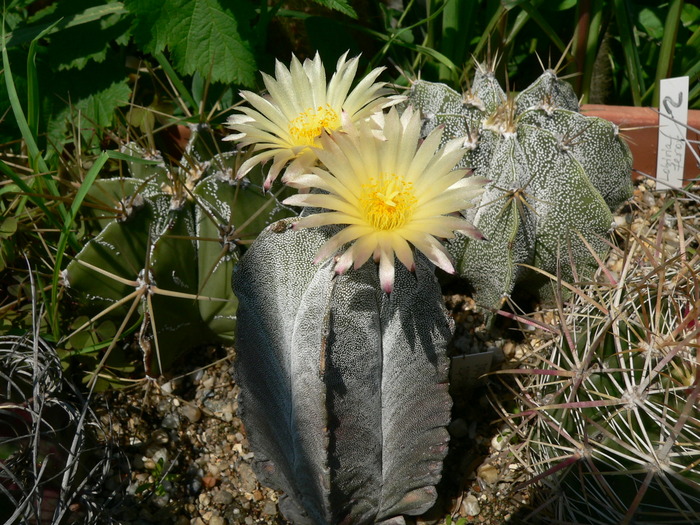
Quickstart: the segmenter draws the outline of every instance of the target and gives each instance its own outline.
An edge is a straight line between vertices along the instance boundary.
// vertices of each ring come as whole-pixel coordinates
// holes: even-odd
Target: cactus
[[[654,247],[652,240],[634,238],[620,263],[622,274],[608,285],[596,284],[580,290],[569,309],[561,314],[562,324],[554,337],[535,352],[532,361],[514,372],[519,384],[514,390],[519,409],[506,418],[516,423],[524,447],[518,454],[545,489],[542,499],[555,505],[544,504],[533,517],[533,523],[583,523],[689,524],[700,522],[700,424],[697,410],[700,393],[698,358],[700,339],[700,283],[697,271],[700,261],[697,251],[688,244],[678,251],[684,228],[681,222],[675,238]],[[660,230],[657,239],[668,239],[674,236]]]
[[[240,240],[260,231],[271,221],[290,214],[279,206],[274,195],[263,195],[260,189],[248,183],[234,181],[233,175],[238,159],[236,154],[211,154],[206,146],[207,129],[195,128],[185,154],[177,168],[167,167],[159,154],[149,155],[133,143],[124,148],[129,157],[130,177],[98,180],[90,189],[89,196],[96,202],[107,202],[96,215],[103,229],[69,264],[64,275],[69,290],[95,320],[107,315],[121,325],[137,305],[142,316],[139,340],[144,356],[146,374],[162,373],[187,348],[209,342],[234,340],[236,300],[229,286],[231,270],[238,259]]]
[[[23,336],[0,335],[0,459],[0,521],[13,524],[48,523],[110,523],[107,516],[113,510],[94,497],[95,488],[103,486],[116,459],[112,446],[98,437],[105,434],[100,419],[76,387],[64,377],[60,361],[55,349],[39,338],[27,334]],[[79,511],[71,510],[72,505],[79,502]],[[122,495],[116,491],[113,498],[119,500]]]
[[[477,205],[468,216],[487,240],[478,240],[462,236],[450,243],[450,251],[456,260],[458,273],[473,285],[477,302],[489,310],[497,309],[519,283],[527,283],[533,292],[547,296],[549,282],[529,266],[570,279],[594,269],[595,261],[586,244],[600,254],[607,250],[605,238],[613,225],[611,211],[631,195],[631,153],[614,125],[603,119],[581,115],[573,89],[550,70],[546,71],[531,85],[514,97],[505,94],[487,65],[478,68],[471,90],[463,95],[445,85],[422,81],[414,81],[408,96],[409,103],[420,109],[424,118],[424,135],[437,126],[444,126],[443,140],[463,137],[466,152],[460,167],[472,168],[474,174],[491,180]]]
[[[400,264],[396,269],[395,285],[391,295],[381,291],[376,267],[368,264],[339,276],[334,273],[332,259],[315,266],[313,256],[340,229],[335,226],[293,230],[292,226],[300,219],[284,219],[264,230],[233,271],[233,286],[239,301],[235,375],[241,389],[240,410],[256,460],[256,470],[261,482],[284,492],[279,508],[295,525],[338,523],[352,524],[403,523],[402,514],[416,515],[433,505],[447,447],[451,402],[448,392],[446,347],[453,326],[443,306],[441,293],[430,262],[417,252],[415,275]]]

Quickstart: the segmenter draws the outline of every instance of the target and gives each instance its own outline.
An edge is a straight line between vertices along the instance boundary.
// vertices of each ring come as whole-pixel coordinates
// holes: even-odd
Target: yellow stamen
[[[411,182],[407,182],[403,177],[393,174],[389,175],[381,174],[378,181],[372,178],[368,184],[362,185],[362,194],[360,202],[366,220],[373,226],[379,230],[393,230],[401,227],[406,224],[412,215],[417,202]]]
[[[318,106],[316,109],[310,108],[300,114],[293,120],[289,124],[289,132],[295,140],[297,145],[303,145],[310,146],[315,144],[317,138],[320,137],[323,131],[332,131],[340,127],[341,123],[338,114],[327,103],[326,106]]]

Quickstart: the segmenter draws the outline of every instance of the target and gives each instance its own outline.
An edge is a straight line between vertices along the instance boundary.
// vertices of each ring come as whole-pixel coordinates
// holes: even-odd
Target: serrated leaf
[[[347,0],[313,0],[317,3],[323,6],[331,9],[336,10],[353,18],[357,19],[357,13],[348,2]]]
[[[116,108],[128,105],[131,94],[123,59],[116,55],[108,55],[107,59],[102,63],[91,62],[81,70],[72,70],[57,72],[51,70],[49,64],[43,64],[40,73],[41,78],[51,78],[51,82],[42,86],[45,90],[42,94],[42,116],[47,119],[45,123],[48,143],[60,150],[67,137],[68,122],[77,122],[87,144],[93,144],[96,138],[100,138],[102,133],[101,128],[110,126],[113,122]],[[72,120],[79,115],[81,120]]]
[[[227,2],[225,6],[219,0],[173,0],[169,2],[158,0],[125,0],[124,6],[136,16],[134,38],[153,54],[167,49],[171,50],[176,68],[184,74],[199,73],[215,82],[234,83],[250,87],[254,86],[257,68],[253,46],[244,32],[251,26],[254,14],[251,4],[244,0]]]

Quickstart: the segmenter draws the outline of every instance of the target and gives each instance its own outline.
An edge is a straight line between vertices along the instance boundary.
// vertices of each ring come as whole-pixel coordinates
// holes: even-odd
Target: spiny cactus
[[[103,502],[97,502],[92,492],[101,488],[110,472],[112,447],[106,442],[99,443],[96,436],[104,432],[98,417],[78,391],[64,376],[59,358],[55,350],[41,339],[27,335],[21,336],[1,335],[0,343],[0,522],[22,525],[45,523],[112,523]]]
[[[440,288],[426,258],[417,255],[415,275],[402,266],[397,266],[394,291],[389,295],[381,291],[376,269],[371,264],[336,277],[331,260],[315,266],[312,259],[318,250],[339,228],[331,227],[296,230],[291,227],[299,219],[286,219],[274,224],[262,233],[234,270],[233,287],[239,299],[236,374],[241,390],[240,406],[261,482],[284,492],[279,508],[296,525],[403,523],[402,514],[420,514],[432,506],[447,446],[451,401],[447,388],[446,344],[451,334],[451,322],[442,304]]]
[[[479,240],[461,236],[449,246],[457,262],[457,271],[474,286],[476,301],[490,310],[498,308],[518,283],[526,282],[533,292],[546,292],[550,283],[526,267],[533,266],[554,274],[560,269],[562,277],[569,279],[594,267],[596,263],[583,239],[598,252],[606,251],[605,238],[613,225],[611,211],[631,195],[631,153],[614,125],[600,118],[582,116],[573,89],[548,69],[535,82],[514,97],[504,93],[488,66],[482,65],[478,69],[470,90],[462,95],[445,85],[422,81],[414,82],[408,94],[408,102],[421,110],[424,117],[424,134],[438,126],[444,126],[443,140],[462,137],[467,151],[460,166],[473,169],[473,174],[492,180],[468,217],[487,239]]]
[[[543,505],[531,518],[533,523],[648,524],[688,524],[700,522],[700,424],[698,409],[700,394],[698,351],[700,347],[700,258],[697,253],[697,241],[687,240],[681,251],[683,225],[673,241],[655,246],[651,239],[635,239],[621,262],[619,280],[582,289],[563,318],[558,334],[534,353],[533,362],[515,371],[518,412],[507,416],[510,421],[519,421],[518,430],[524,447],[519,453],[532,473],[544,486]],[[666,231],[659,233],[657,239],[668,238]]]
[[[249,183],[234,181],[237,154],[212,154],[206,144],[207,130],[195,128],[180,166],[168,168],[159,154],[148,154],[133,143],[124,148],[131,158],[129,165],[131,177],[97,180],[88,195],[95,202],[107,203],[97,215],[103,229],[70,263],[65,274],[65,282],[73,296],[80,300],[95,320],[108,315],[120,324],[137,306],[143,318],[139,337],[147,373],[158,373],[168,368],[174,359],[188,348],[208,342],[232,340],[235,326],[236,299],[229,286],[231,271],[239,256],[238,241],[261,231],[269,222],[291,214],[279,206],[274,195],[266,195]]]

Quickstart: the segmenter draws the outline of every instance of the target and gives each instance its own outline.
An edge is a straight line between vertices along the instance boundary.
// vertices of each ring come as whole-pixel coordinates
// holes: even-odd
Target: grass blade
[[[49,314],[49,321],[53,329],[54,334],[58,334],[57,316],[59,281],[62,269],[62,262],[67,244],[71,236],[73,236],[72,229],[78,212],[81,206],[83,201],[102,168],[110,156],[104,151],[96,160],[86,175],[74,198],[70,211],[66,218],[61,230],[61,234],[57,245],[52,284],[51,300],[50,304],[52,308]]]
[[[646,90],[637,46],[634,34],[634,29],[630,14],[633,10],[629,0],[614,0],[614,8],[622,46],[623,46],[627,72],[633,101],[635,106],[642,106],[643,94]]]
[[[672,0],[670,3],[664,26],[664,35],[661,44],[657,66],[653,102],[654,106],[659,107],[660,95],[660,80],[670,77],[672,73],[673,58],[676,45],[679,25],[684,2],[683,0]]]

